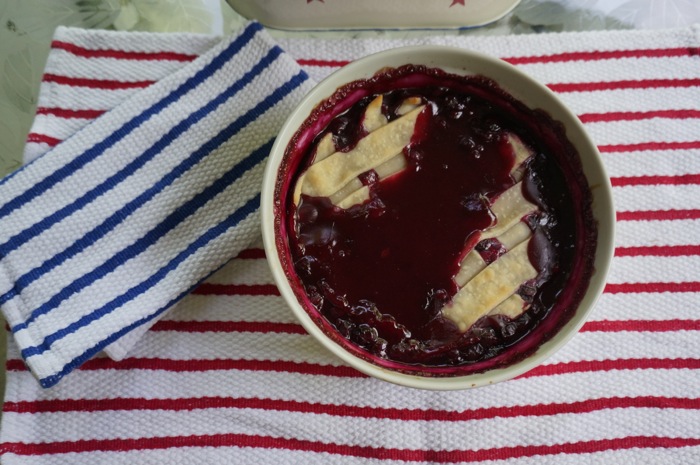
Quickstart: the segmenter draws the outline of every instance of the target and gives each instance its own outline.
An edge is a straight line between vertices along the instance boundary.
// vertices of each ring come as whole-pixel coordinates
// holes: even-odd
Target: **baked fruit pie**
[[[288,145],[286,158],[289,170],[284,221],[288,244],[289,261],[298,296],[312,316],[331,337],[365,359],[401,371],[434,374],[470,373],[511,363],[531,353],[570,318],[582,298],[593,270],[596,230],[591,209],[591,194],[576,151],[566,138],[563,128],[542,111],[529,109],[485,77],[452,75],[436,69],[410,65],[382,71],[370,79],[347,84],[316,108]]]

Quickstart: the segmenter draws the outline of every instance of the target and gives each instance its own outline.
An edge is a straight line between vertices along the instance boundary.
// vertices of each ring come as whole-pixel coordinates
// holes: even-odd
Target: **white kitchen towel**
[[[191,63],[131,97],[0,183],[0,304],[24,359],[44,387],[52,386],[66,374],[130,331],[152,321],[259,236],[259,192],[264,164],[278,129],[299,98],[309,90],[308,76],[269,37],[258,23],[250,23],[239,33],[217,44]],[[141,66],[131,67],[131,82],[127,70],[118,77],[124,87],[142,85]],[[99,81],[99,72],[90,61],[71,64],[76,73],[93,73],[92,82]],[[52,72],[43,79],[54,85],[65,81]],[[144,43],[160,40],[153,35],[141,34]]]
[[[364,376],[342,364],[304,332],[277,293],[260,246],[247,249],[200,285],[143,335],[124,360],[116,362],[98,354],[51,389],[41,389],[23,364],[18,348],[9,337],[6,392],[0,434],[0,461],[5,465],[171,463],[245,463],[381,465],[455,463],[530,465],[700,463],[700,90],[700,39],[696,28],[665,31],[620,31],[504,37],[428,37],[409,41],[288,39],[277,42],[317,80],[346,62],[374,51],[419,42],[459,46],[505,58],[555,90],[582,120],[600,148],[612,182],[618,217],[615,255],[608,286],[589,322],[564,348],[538,368],[512,381],[463,392],[430,392],[399,387]],[[99,80],[121,82],[129,69],[158,67],[142,54],[182,52],[182,40],[162,41],[160,49],[125,48],[116,33],[63,30],[66,44],[55,45],[51,56],[60,56],[67,77],[77,77],[74,62],[111,70]],[[41,91],[40,114],[55,119],[49,130],[68,124],[86,125],[91,119],[91,102],[78,96],[89,91],[97,103],[108,100],[112,92],[140,92],[96,88],[92,81],[68,80],[66,84],[43,84],[41,89],[54,88],[53,96]],[[72,93],[78,97],[70,102],[53,100]],[[66,108],[83,111],[84,121],[79,120]],[[94,115],[109,108],[96,107]]]

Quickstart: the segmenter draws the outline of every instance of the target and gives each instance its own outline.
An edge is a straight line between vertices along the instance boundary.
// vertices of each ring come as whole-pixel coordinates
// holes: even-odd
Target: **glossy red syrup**
[[[364,94],[331,120],[322,107],[317,114],[330,119],[314,140],[332,131],[337,150],[348,151],[365,135],[360,122],[366,106],[378,93],[384,96],[383,111],[390,121],[398,117],[395,110],[407,96],[420,96],[426,105],[417,122],[412,141],[404,151],[409,168],[383,181],[372,170],[359,178],[370,187],[371,200],[346,210],[334,207],[327,198],[302,197],[299,206],[287,203],[287,225],[291,263],[307,302],[343,339],[375,361],[385,360],[411,371],[411,367],[473,367],[479,370],[490,358],[504,364],[534,349],[547,335],[515,355],[503,358],[504,351],[525,338],[552,313],[571,313],[571,309],[555,309],[564,292],[567,308],[578,303],[580,291],[571,289],[570,271],[584,266],[586,281],[590,275],[590,261],[581,261],[580,249],[591,246],[591,235],[584,233],[581,215],[590,217],[590,197],[570,146],[559,141],[561,135],[543,115],[525,109],[492,83],[478,78],[446,77],[436,72],[411,67],[364,82]],[[507,251],[496,239],[479,241],[479,233],[494,222],[486,204],[515,183],[510,174],[515,160],[505,137],[514,132],[537,153],[528,163],[524,184],[525,194],[541,211],[524,219],[535,233],[528,252],[539,276],[518,291],[532,308],[512,321],[504,316],[485,317],[463,334],[439,312],[458,290],[454,280],[462,257],[474,246],[488,264]],[[315,144],[299,144],[291,146],[301,164],[293,171],[300,174],[310,162]],[[560,326],[567,319],[558,315]],[[354,95],[352,88],[343,95]]]

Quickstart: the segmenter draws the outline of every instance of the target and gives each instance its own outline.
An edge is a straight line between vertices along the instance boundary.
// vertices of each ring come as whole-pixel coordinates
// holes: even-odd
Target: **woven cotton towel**
[[[458,46],[502,57],[554,89],[584,123],[600,148],[611,179],[618,214],[617,247],[608,286],[590,320],[567,345],[541,366],[516,379],[471,391],[435,392],[404,388],[369,378],[342,364],[303,330],[276,291],[260,246],[246,249],[187,296],[141,337],[122,362],[97,355],[50,389],[42,389],[26,369],[15,343],[9,338],[6,393],[0,430],[0,461],[5,465],[168,463],[390,465],[452,463],[480,463],[488,465],[661,464],[697,465],[700,461],[700,189],[700,39],[697,28],[665,31],[620,31],[504,37],[428,37],[418,40],[346,40],[288,39],[278,43],[318,80],[345,62],[379,50],[417,42]],[[143,91],[139,88],[106,87],[104,83],[159,80],[212,46],[214,39],[199,38],[195,50],[193,36],[157,36],[160,42],[125,34],[59,29],[39,99],[39,110],[28,152],[41,153],[129,95]],[[161,77],[154,72],[169,66]]]
[[[311,85],[306,74],[273,43],[257,23],[251,23],[236,35],[220,43],[177,73],[166,77],[124,102],[0,183],[0,304],[27,365],[45,387],[55,385],[63,376],[120,337],[158,317],[258,236],[259,189],[265,160],[277,131],[293,106]],[[140,85],[124,80],[123,87]]]

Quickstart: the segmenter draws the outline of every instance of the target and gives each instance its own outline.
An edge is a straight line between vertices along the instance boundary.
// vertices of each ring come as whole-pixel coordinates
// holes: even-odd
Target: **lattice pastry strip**
[[[521,296],[517,294],[513,294],[508,298],[491,310],[487,315],[503,315],[512,319],[516,318],[522,314],[529,306],[529,304],[523,300]]]
[[[514,319],[527,309],[528,305],[516,292],[521,285],[537,276],[537,272],[530,262],[527,249],[533,233],[523,219],[524,217],[538,210],[537,206],[523,196],[522,180],[525,172],[525,163],[533,154],[517,136],[511,134],[507,138],[515,157],[514,167],[510,174],[517,183],[501,194],[490,206],[491,212],[496,220],[494,225],[479,235],[479,240],[496,238],[507,251],[489,265],[476,250],[472,249],[460,263],[460,269],[454,280],[460,288],[452,301],[443,308],[442,314],[455,323],[462,332],[466,331],[479,319],[485,315],[501,314]]]
[[[489,265],[476,250],[472,249],[461,262],[460,269],[454,279],[456,283],[460,288],[467,284],[472,279],[481,271]],[[532,236],[532,232],[526,223],[520,221],[514,225],[507,231],[497,238],[506,250],[510,250],[521,243],[527,240]]]
[[[536,277],[537,271],[530,262],[528,255],[529,240],[523,242],[504,254],[480,272],[455,294],[451,302],[442,308],[442,314],[456,324],[461,332],[467,331],[475,322],[516,293],[523,283]]]
[[[314,162],[300,178],[295,186],[294,201],[297,205],[302,194],[312,196],[327,197],[336,205],[342,208],[348,208],[369,199],[369,190],[357,176],[374,169],[380,181],[401,171],[407,167],[403,150],[410,143],[418,116],[426,105],[415,105],[416,98],[408,98],[399,108],[410,111],[389,123],[381,110],[383,98],[379,96],[370,103],[365,111],[362,124],[368,134],[360,140],[354,148],[347,152],[336,152],[328,154],[328,144],[332,142],[332,136],[328,134],[322,139],[316,152]]]

